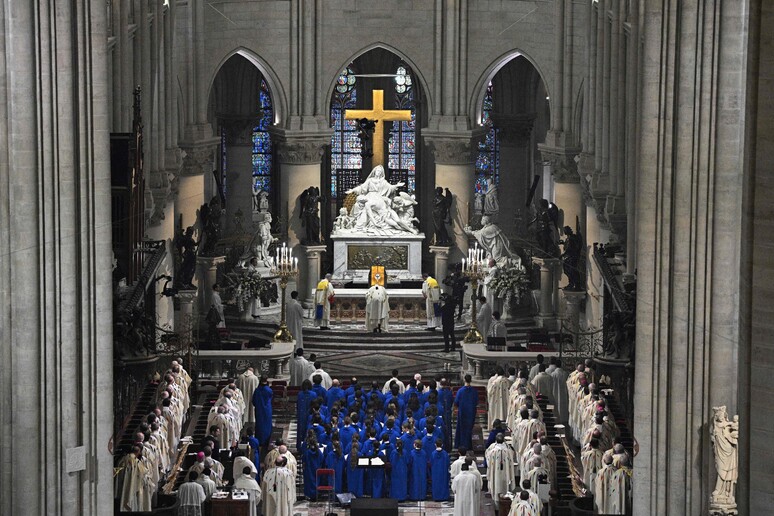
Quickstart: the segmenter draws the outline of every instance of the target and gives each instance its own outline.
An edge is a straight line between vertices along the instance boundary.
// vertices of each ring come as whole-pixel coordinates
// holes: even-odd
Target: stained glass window
[[[261,113],[261,117],[258,126],[254,128],[252,136],[252,158],[253,180],[256,190],[260,189],[268,192],[272,192],[272,170],[273,160],[271,136],[267,129],[274,123],[273,107],[269,90],[265,80],[262,80],[259,94],[259,98]]]
[[[330,186],[331,198],[337,200],[337,205],[341,206],[345,196],[344,191],[357,184],[361,167],[362,169],[361,143],[358,137],[358,125],[356,120],[345,120],[344,115],[346,109],[354,109],[356,105],[356,80],[355,73],[351,67],[347,67],[338,76],[331,109],[331,123],[334,130],[331,145],[331,182]]]
[[[391,182],[402,181],[406,183],[407,189],[412,194],[416,189],[416,182],[415,169],[416,165],[415,148],[415,140],[416,112],[414,104],[414,92],[412,76],[408,68],[404,65],[399,65],[396,72],[395,87],[396,109],[405,110],[411,110],[411,121],[407,122],[399,121],[392,122],[392,127],[390,134],[388,153],[388,166]]]
[[[499,137],[497,128],[495,128],[491,119],[491,113],[494,107],[493,102],[493,87],[491,81],[487,88],[483,102],[482,119],[482,124],[487,130],[485,138],[478,144],[478,154],[476,162],[476,174],[475,191],[483,193],[486,189],[485,180],[487,176],[494,177],[495,184],[499,184],[499,170],[500,166],[499,157]]]

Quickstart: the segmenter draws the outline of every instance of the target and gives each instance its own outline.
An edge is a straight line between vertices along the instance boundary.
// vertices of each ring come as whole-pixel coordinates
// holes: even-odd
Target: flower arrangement
[[[497,273],[489,283],[488,286],[494,292],[497,297],[510,302],[520,303],[526,294],[530,289],[530,279],[525,270],[520,267],[513,265],[509,265],[498,269]]]
[[[234,291],[234,295],[239,312],[243,312],[252,299],[259,297],[262,291],[264,279],[256,272],[247,272],[239,277],[239,282]]]

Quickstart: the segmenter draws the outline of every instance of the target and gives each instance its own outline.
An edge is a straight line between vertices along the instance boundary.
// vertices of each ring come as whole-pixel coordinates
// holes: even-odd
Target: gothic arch
[[[482,107],[488,84],[501,69],[510,61],[518,57],[523,57],[534,67],[543,83],[549,98],[549,110],[553,111],[553,97],[550,92],[550,85],[546,80],[546,75],[534,59],[520,50],[514,49],[501,55],[490,64],[476,83],[473,89],[473,94],[469,103],[469,113],[470,123],[472,127],[478,126],[481,120],[482,114]]]
[[[378,48],[391,52],[401,58],[410,68],[419,82],[426,105],[426,112],[428,116],[433,113],[432,105],[431,91],[424,75],[412,59],[411,59],[403,52],[392,46],[382,42],[376,42],[362,48],[350,56],[348,60],[342,63],[331,78],[324,97],[325,104],[323,107],[323,112],[329,112],[338,73],[359,57],[372,50]]]
[[[275,125],[284,125],[287,117],[287,95],[277,75],[271,67],[256,53],[244,47],[239,47],[225,55],[219,63],[214,67],[209,76],[208,82],[207,95],[200,101],[205,102],[205,106],[209,105],[213,87],[217,75],[228,60],[235,55],[239,55],[244,58],[260,71],[269,88],[274,108]]]

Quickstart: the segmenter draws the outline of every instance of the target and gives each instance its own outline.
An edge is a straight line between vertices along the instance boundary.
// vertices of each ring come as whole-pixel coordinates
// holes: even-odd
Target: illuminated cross
[[[373,154],[372,167],[379,165],[386,166],[384,158],[384,122],[393,121],[411,121],[411,110],[384,110],[383,99],[384,94],[383,90],[372,90],[372,102],[373,108],[370,110],[348,109],[345,112],[345,119],[350,120],[358,120],[364,118],[375,122],[375,128],[373,138]]]

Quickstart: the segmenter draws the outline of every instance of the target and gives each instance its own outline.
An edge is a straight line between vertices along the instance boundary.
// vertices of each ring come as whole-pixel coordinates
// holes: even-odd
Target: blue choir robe
[[[327,392],[326,402],[328,407],[332,407],[335,402],[345,397],[344,391],[338,387],[331,387]]]
[[[332,449],[327,455],[325,461],[325,468],[334,470],[335,474],[335,483],[334,488],[336,493],[343,493],[343,480],[345,465],[345,458],[343,454],[339,457]]]
[[[347,482],[347,491],[358,497],[363,497],[363,468],[353,467],[351,457],[347,454],[345,467]]]
[[[405,450],[412,450],[414,445],[414,441],[418,438],[417,434],[403,433],[399,438],[403,441]]]
[[[304,482],[304,495],[310,499],[316,499],[316,471],[321,468],[323,464],[323,452],[318,448],[308,448],[304,442],[302,455]]]
[[[327,441],[327,437],[325,427],[321,425],[317,424],[312,424],[310,428],[314,431],[319,444],[323,444]]]
[[[260,444],[257,438],[253,436],[248,436],[247,439],[248,443],[253,450],[253,462],[257,470],[256,480],[260,478],[261,473],[261,469],[260,450],[259,451]]]
[[[434,432],[433,434],[424,436],[422,440],[422,448],[426,455],[429,463],[433,451],[437,448],[435,442],[439,437],[441,435]]]
[[[458,390],[453,404],[458,407],[458,413],[454,447],[458,448],[462,445],[468,449],[472,449],[472,430],[475,423],[476,411],[478,403],[478,392],[471,386],[463,386]]]
[[[303,440],[305,440],[308,427],[309,411],[311,402],[315,397],[311,391],[302,391],[298,393],[296,406],[297,414],[297,444],[296,449],[300,451],[300,446]]]
[[[437,449],[432,452],[431,459],[431,483],[432,499],[435,501],[445,501],[449,499],[450,492],[449,488],[450,482],[450,466],[448,453],[442,449]]]
[[[340,429],[339,434],[340,442],[342,446],[342,449],[348,449],[351,445],[352,437],[356,432],[357,434],[357,430],[354,426],[350,425],[349,426],[345,426]]]
[[[320,384],[316,384],[312,386],[312,390],[315,394],[317,398],[318,397],[322,398],[323,402],[323,403],[327,403],[327,390]]]
[[[381,498],[385,496],[384,489],[385,468],[372,468],[368,470],[371,484],[371,496],[374,498]],[[384,453],[380,452],[375,454],[383,459],[384,461],[385,457]]]
[[[271,437],[273,424],[272,419],[272,403],[273,393],[268,385],[257,387],[253,394],[252,402],[255,408],[255,419],[256,423],[255,430],[255,435],[261,445],[264,446],[268,444]]]
[[[410,453],[405,451],[401,454],[394,450],[390,453],[391,475],[390,497],[404,502],[408,496],[409,469]]]
[[[444,433],[445,444],[444,447],[448,452],[451,448],[451,443],[452,429],[451,422],[453,398],[451,389],[445,388],[438,389],[438,404],[443,407]]]
[[[410,454],[409,499],[414,501],[426,499],[427,494],[427,479],[428,461],[427,456],[423,450],[412,449]]]
[[[366,439],[361,446],[361,457],[373,457],[378,454],[379,446],[379,442],[374,439]],[[372,492],[375,474],[377,470],[373,469],[366,469],[363,476],[364,490],[365,494],[375,497]]]

